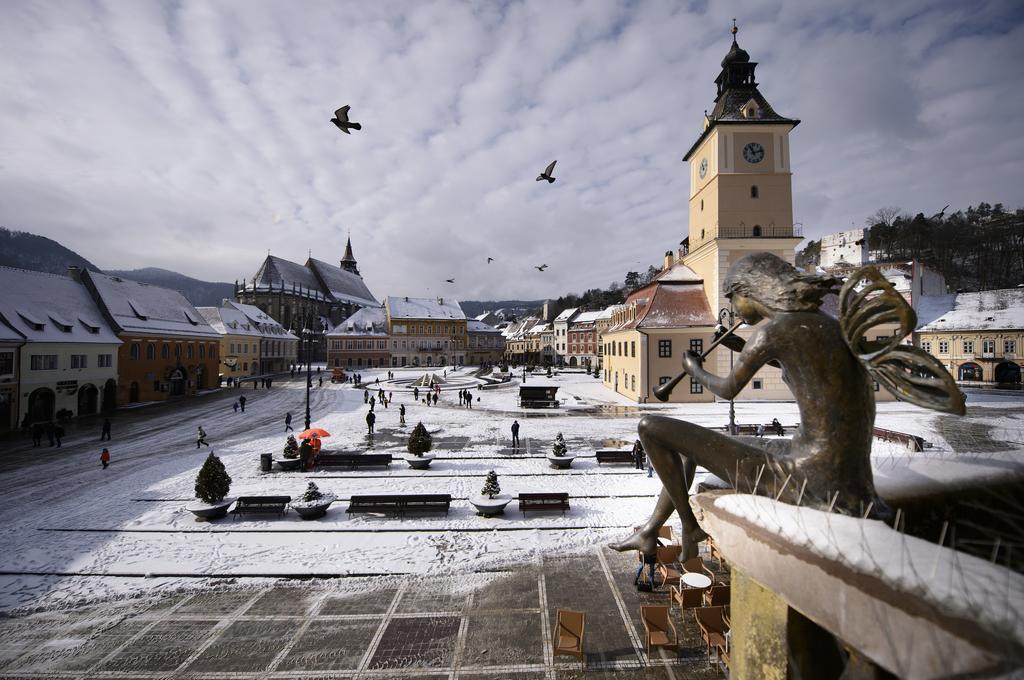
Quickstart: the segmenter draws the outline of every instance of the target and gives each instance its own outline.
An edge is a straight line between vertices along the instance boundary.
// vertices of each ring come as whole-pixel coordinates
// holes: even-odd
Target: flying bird
[[[543,264],[539,266],[535,266],[535,269],[542,272],[549,266],[547,264]]]
[[[488,264],[494,261],[494,258],[488,256],[487,261]]]
[[[455,283],[455,279],[453,278],[451,279],[446,279],[446,282],[449,283],[453,284]]]
[[[547,167],[536,179],[536,181],[546,180],[550,183],[554,183],[555,179],[552,175],[557,160],[551,162]]]
[[[336,110],[335,115],[331,120],[341,131],[347,134],[350,134],[349,129],[361,130],[361,124],[353,122],[349,122],[348,112],[350,108],[350,105],[346,105]]]

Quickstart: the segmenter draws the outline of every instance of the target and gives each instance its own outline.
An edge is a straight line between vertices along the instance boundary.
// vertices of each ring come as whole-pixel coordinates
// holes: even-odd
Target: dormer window
[[[141,320],[148,320],[148,314],[144,310],[143,306],[137,301],[129,297],[127,301],[135,316]]]
[[[20,310],[17,310],[17,313],[21,318],[32,330],[41,331],[45,329],[45,324],[31,313]]]
[[[63,318],[55,313],[50,313],[49,318],[53,321],[57,328],[63,332],[68,333],[72,332],[72,325]]]
[[[79,320],[88,332],[92,334],[98,334],[100,330],[99,324],[94,321],[87,320],[80,317],[79,316]]]
[[[741,114],[743,118],[752,119],[761,118],[761,109],[757,102],[752,98],[745,103],[740,109]]]
[[[192,325],[198,325],[199,323],[198,319],[187,309],[183,310],[183,312],[188,322]]]

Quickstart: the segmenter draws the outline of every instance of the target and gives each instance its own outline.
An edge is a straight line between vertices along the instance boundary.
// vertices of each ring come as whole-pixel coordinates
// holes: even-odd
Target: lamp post
[[[721,309],[718,316],[719,325],[715,333],[725,333],[727,329],[732,327],[735,322],[735,314],[730,304],[730,307]],[[735,416],[734,399],[730,397],[729,404],[729,433],[735,436]],[[732,373],[733,363],[733,353],[730,349],[729,355],[730,361],[730,374]]]
[[[311,378],[311,344],[313,331],[305,326],[302,331],[303,336],[306,343],[306,355],[307,365],[305,409],[305,429],[308,430],[311,425],[310,400]]]

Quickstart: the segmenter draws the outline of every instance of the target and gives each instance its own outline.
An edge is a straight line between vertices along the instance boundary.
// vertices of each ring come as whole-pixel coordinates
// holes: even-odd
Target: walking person
[[[404,404],[401,404],[399,409],[400,419],[400,426],[406,426],[405,418],[406,410]]]
[[[54,438],[56,442],[56,447],[61,447],[61,438],[64,436],[65,432],[61,425],[57,424],[54,428]]]
[[[374,433],[374,425],[376,417],[372,410],[366,414],[366,421],[368,428],[368,434],[373,435]]]
[[[364,389],[364,403],[368,403],[370,397],[369,394],[368,389]]]
[[[236,411],[236,414],[239,410],[239,404],[238,400],[235,400],[232,406],[235,413]]]
[[[371,396],[369,399],[369,404],[371,413],[374,409],[374,408],[376,401],[375,397]]]
[[[238,400],[241,410],[242,414],[243,413],[245,412],[246,398],[243,394],[242,396],[240,396]]]
[[[203,445],[209,447],[209,445],[206,441],[206,437],[207,435],[202,426],[198,426],[197,431],[197,440],[196,438],[197,450]]]
[[[436,391],[435,394],[433,396],[433,403],[436,407],[438,400],[438,394]]]
[[[514,421],[511,427],[512,439],[512,448],[517,450],[520,445],[519,433],[520,427],[518,420],[514,420]]]
[[[105,469],[108,467],[110,460],[110,454],[107,448],[104,448],[101,453],[100,458],[102,464],[102,468]]]
[[[285,421],[285,432],[291,431],[295,431],[291,424],[292,422],[292,415],[290,412],[286,412]]]
[[[414,399],[419,402],[419,391],[418,387],[414,387]]]
[[[318,380],[318,387],[322,388],[323,384],[323,378],[321,375]]]
[[[111,422],[109,418],[105,418],[102,425],[101,432],[101,441],[110,440],[111,438]]]

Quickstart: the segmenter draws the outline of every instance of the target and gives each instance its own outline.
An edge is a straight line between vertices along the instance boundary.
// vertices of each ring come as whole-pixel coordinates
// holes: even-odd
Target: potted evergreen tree
[[[500,495],[500,488],[497,475],[492,469],[488,473],[480,496],[469,499],[479,514],[485,516],[491,516],[503,514],[506,505],[511,501],[511,497],[504,495]]]
[[[299,445],[294,435],[289,434],[287,438],[281,459],[278,459],[277,463],[282,470],[297,470],[300,464],[299,451]]]
[[[195,494],[198,502],[185,507],[200,520],[211,520],[220,518],[225,516],[229,507],[235,499],[227,497],[232,481],[220,459],[211,451],[197,475],[195,485]]]
[[[406,457],[406,460],[413,469],[428,469],[435,456],[428,453],[432,447],[432,437],[425,427],[422,422],[418,422],[411,432],[407,446],[407,450],[411,455]]]
[[[551,453],[546,455],[552,467],[560,469],[566,469],[570,468],[575,456],[568,453],[567,447],[563,436],[560,431],[556,436]]]
[[[329,506],[336,500],[336,496],[330,492],[321,492],[313,481],[309,482],[306,490],[299,500],[294,500],[290,502],[290,507],[296,511],[304,520],[311,520],[324,516]]]

